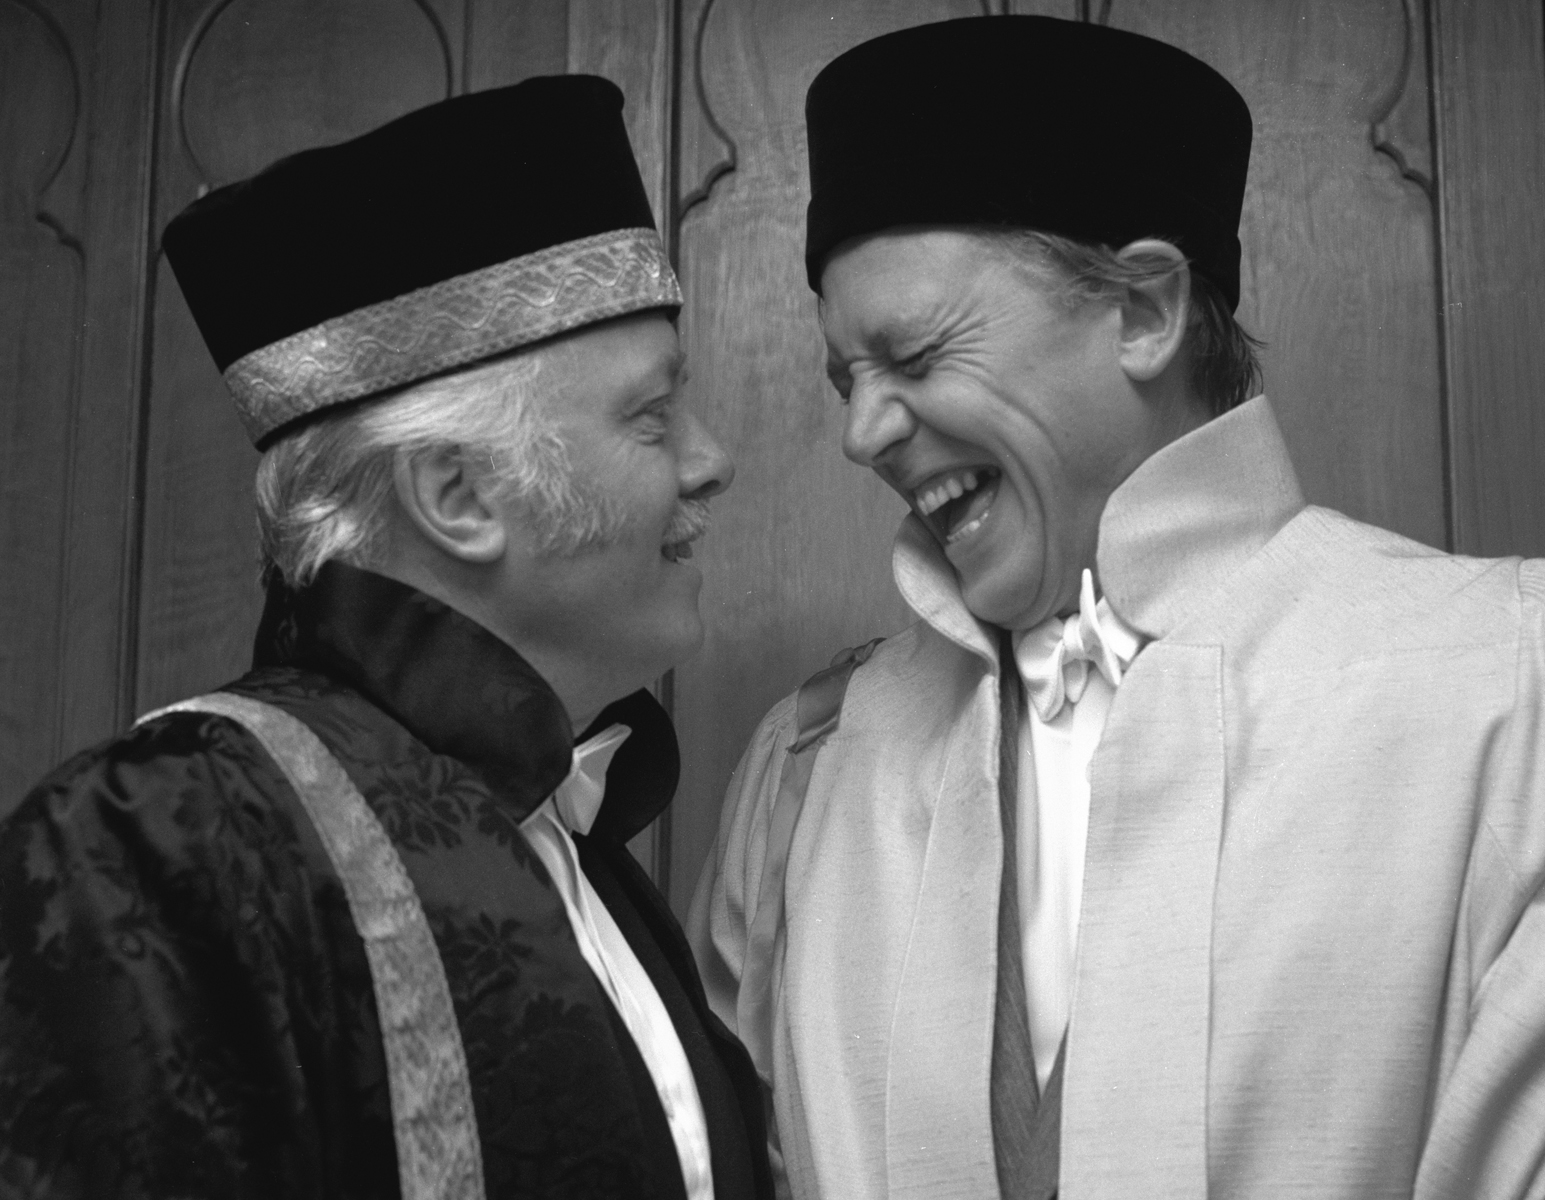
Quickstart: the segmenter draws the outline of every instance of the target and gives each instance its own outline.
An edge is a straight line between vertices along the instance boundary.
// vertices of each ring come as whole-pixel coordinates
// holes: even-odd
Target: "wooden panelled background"
[[[895,629],[907,618],[889,580],[889,544],[901,504],[838,451],[840,411],[821,371],[822,346],[800,260],[805,199],[803,91],[821,64],[852,44],[888,29],[984,11],[1018,11],[1105,22],[1162,37],[1212,62],[1243,90],[1258,124],[1246,209],[1243,320],[1267,341],[1266,378],[1311,498],[1430,543],[1469,553],[1545,553],[1545,3],[1534,0],[392,0],[0,0],[0,812],[56,760],[123,727],[141,710],[216,685],[245,668],[258,607],[250,486],[254,462],[158,246],[159,230],[183,204],[290,151],[350,136],[437,98],[563,70],[603,73],[624,87],[634,143],[689,299],[680,324],[693,369],[688,396],[736,457],[740,471],[701,555],[709,642],[663,686],[676,711],[687,767],[671,819],[636,846],[683,909],[714,831],[724,783],[760,713],[843,646]],[[1159,95],[1138,120],[1164,120]]]

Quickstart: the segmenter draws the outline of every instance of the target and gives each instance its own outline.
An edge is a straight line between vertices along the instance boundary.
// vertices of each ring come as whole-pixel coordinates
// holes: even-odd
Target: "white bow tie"
[[[1091,571],[1086,568],[1082,575],[1079,613],[1066,618],[1053,617],[1014,638],[1015,658],[1031,704],[1043,722],[1052,722],[1066,702],[1076,704],[1085,692],[1091,663],[1114,689],[1120,683],[1123,674],[1141,647],[1141,638],[1121,621],[1103,598],[1096,604]]]
[[[572,833],[587,834],[592,826],[604,798],[606,773],[613,756],[630,734],[630,726],[615,724],[574,748],[570,772],[553,794],[554,807],[559,818]]]

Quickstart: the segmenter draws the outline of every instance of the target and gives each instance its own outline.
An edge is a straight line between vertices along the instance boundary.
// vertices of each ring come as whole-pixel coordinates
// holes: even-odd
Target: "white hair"
[[[488,488],[490,500],[523,502],[540,545],[547,553],[570,554],[615,537],[625,518],[613,501],[574,476],[566,447],[535,385],[551,366],[549,350],[540,348],[411,386],[391,396],[322,416],[281,437],[263,454],[256,476],[257,517],[264,564],[276,567],[293,587],[307,584],[324,562],[336,559],[360,567],[380,566],[389,550],[396,460],[450,451]]]

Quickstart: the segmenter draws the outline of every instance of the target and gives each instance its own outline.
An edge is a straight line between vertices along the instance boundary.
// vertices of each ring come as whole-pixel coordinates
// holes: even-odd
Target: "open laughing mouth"
[[[952,469],[932,477],[913,492],[913,502],[917,512],[942,543],[947,545],[968,537],[979,529],[988,515],[998,490],[1001,474],[998,468],[984,465]]]

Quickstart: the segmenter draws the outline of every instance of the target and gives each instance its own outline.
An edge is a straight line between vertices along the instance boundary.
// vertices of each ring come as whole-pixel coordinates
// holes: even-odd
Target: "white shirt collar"
[[[606,772],[614,755],[631,733],[630,726],[615,724],[574,747],[569,774],[553,793],[552,802],[559,818],[572,833],[588,834],[604,800]]]

